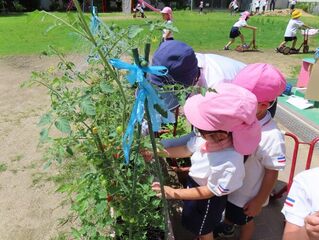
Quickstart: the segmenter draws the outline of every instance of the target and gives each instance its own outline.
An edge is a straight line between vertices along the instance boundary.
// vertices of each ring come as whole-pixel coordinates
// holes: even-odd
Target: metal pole
[[[193,0],[191,0],[191,8],[190,8],[192,12],[193,10]]]

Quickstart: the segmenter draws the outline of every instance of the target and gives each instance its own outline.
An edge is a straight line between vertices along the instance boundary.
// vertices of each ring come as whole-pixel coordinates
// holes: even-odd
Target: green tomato
[[[119,135],[121,135],[123,132],[123,127],[122,126],[118,126],[116,129],[116,133]]]
[[[135,223],[135,219],[134,218],[130,218],[129,223],[134,224]]]
[[[141,66],[143,67],[147,67],[148,66],[148,62],[146,60],[142,60],[140,63]]]

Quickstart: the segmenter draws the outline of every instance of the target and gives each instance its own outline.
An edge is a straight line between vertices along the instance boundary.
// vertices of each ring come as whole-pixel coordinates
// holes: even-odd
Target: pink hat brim
[[[254,153],[258,146],[261,139],[261,128],[260,123],[257,121],[248,128],[250,129],[237,130],[233,131],[232,135],[233,137],[233,144],[236,151],[243,155],[249,155],[253,153]]]
[[[200,94],[198,94],[189,98],[187,102],[189,104],[185,104],[184,108],[184,112],[187,119],[193,126],[199,129],[207,131],[212,131],[221,130],[223,129],[217,129],[212,126],[201,114],[200,111],[199,106],[204,100],[205,102],[205,97]],[[208,94],[217,94],[215,93],[205,93]]]

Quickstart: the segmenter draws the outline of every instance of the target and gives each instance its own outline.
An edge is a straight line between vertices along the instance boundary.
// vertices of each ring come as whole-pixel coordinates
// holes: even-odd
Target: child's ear
[[[265,109],[269,109],[267,108],[271,105],[270,104],[269,102],[260,102],[258,103],[259,107],[260,108]]]

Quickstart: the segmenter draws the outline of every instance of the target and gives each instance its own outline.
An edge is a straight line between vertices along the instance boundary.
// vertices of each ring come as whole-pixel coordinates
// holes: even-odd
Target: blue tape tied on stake
[[[126,164],[130,163],[129,162],[130,150],[133,140],[134,136],[134,128],[137,121],[141,125],[144,117],[145,100],[147,99],[148,104],[147,107],[149,112],[152,125],[155,132],[160,130],[161,122],[156,118],[157,112],[153,105],[159,105],[162,109],[164,111],[168,114],[168,110],[163,101],[159,97],[156,91],[148,81],[144,78],[144,73],[148,73],[159,76],[165,76],[168,72],[167,68],[163,66],[155,66],[141,67],[135,64],[130,64],[122,61],[118,59],[112,59],[108,62],[113,66],[118,69],[124,69],[130,71],[126,77],[129,83],[132,85],[136,83],[138,84],[138,89],[137,94],[126,130],[123,137],[122,143],[125,160]]]

